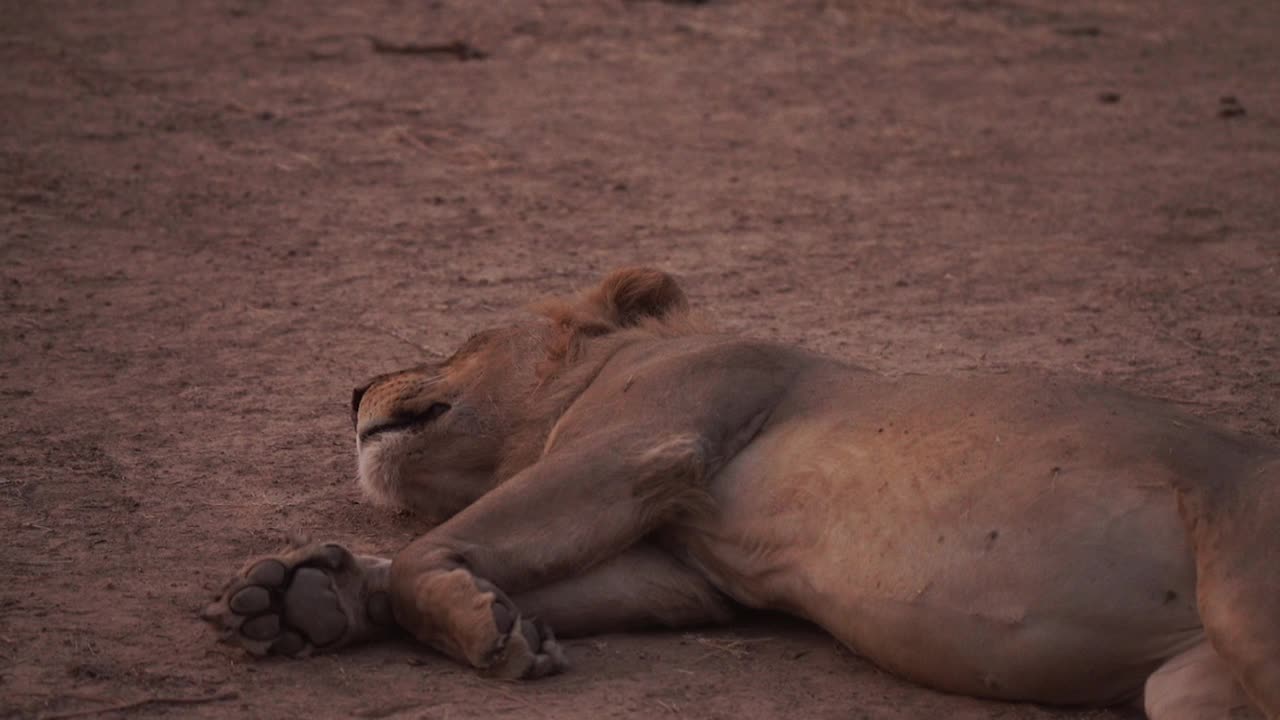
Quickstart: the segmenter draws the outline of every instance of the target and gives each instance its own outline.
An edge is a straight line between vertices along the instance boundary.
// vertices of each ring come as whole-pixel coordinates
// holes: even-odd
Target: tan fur
[[[535,677],[564,669],[551,633],[509,618],[532,610],[577,632],[726,621],[730,602],[787,611],[816,622],[857,652],[903,677],[949,692],[1063,704],[1107,704],[1141,697],[1155,720],[1215,717],[1225,703],[1244,702],[1272,720],[1280,718],[1280,456],[1274,447],[1206,425],[1164,405],[1086,383],[1034,375],[887,378],[785,346],[713,334],[693,319],[679,285],[658,270],[618,270],[583,295],[545,303],[532,321],[477,335],[448,361],[377,377],[353,396],[362,487],[374,497],[414,509],[436,526],[394,557],[387,587],[397,622],[420,639],[480,668],[500,661],[502,676]]]
[[[460,625],[456,627],[434,627],[423,625],[413,629],[419,634],[430,634],[439,649],[478,668],[487,668],[493,660],[491,651],[498,639],[491,610],[495,593],[481,590],[468,572],[460,568],[442,572],[431,577],[420,578],[414,590],[415,601],[419,604],[414,610],[414,617],[427,617],[432,606],[448,606],[455,610],[449,617]]]

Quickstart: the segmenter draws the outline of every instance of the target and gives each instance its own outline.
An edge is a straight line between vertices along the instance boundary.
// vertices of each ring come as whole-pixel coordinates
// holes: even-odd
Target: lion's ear
[[[594,305],[607,321],[618,327],[634,326],[647,318],[661,318],[672,312],[687,309],[686,296],[675,279],[667,273],[652,268],[627,268],[614,271],[605,278],[597,288],[587,294],[585,301]]]
[[[589,338],[599,337],[621,329],[638,325],[647,319],[661,319],[687,308],[686,297],[674,278],[666,273],[651,268],[630,268],[613,271],[597,286],[574,297],[549,300],[539,304],[538,310],[552,322],[554,330],[548,338],[546,359],[540,367],[539,374],[545,377],[554,374],[578,357]]]

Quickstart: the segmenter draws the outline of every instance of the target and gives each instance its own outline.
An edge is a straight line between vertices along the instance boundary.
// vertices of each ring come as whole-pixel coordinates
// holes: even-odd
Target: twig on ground
[[[1189,405],[1203,407],[1213,407],[1215,403],[1189,399],[1167,396],[1151,393],[1142,393],[1147,397],[1172,404]]]
[[[541,708],[529,700],[495,684],[487,684],[488,688],[495,691],[509,700],[522,706],[530,710],[535,714],[541,717],[548,717],[548,714]]]
[[[414,55],[451,55],[460,61],[480,60],[488,57],[486,53],[464,41],[458,40],[447,43],[397,43],[388,41],[372,35],[366,35],[376,53],[391,54]]]
[[[421,701],[410,701],[388,705],[381,707],[370,708],[356,711],[352,714],[356,717],[377,720],[420,707],[425,703]]]
[[[1221,350],[1193,342],[1176,334],[1167,332],[1157,332],[1158,335],[1165,338],[1179,343],[1197,352],[1210,355],[1232,357],[1230,354],[1223,353]]]
[[[752,643],[769,642],[774,638],[741,639],[729,640],[716,640],[698,636],[694,638],[696,642],[711,649],[712,651],[696,659],[695,662],[699,662],[717,653],[728,655],[736,659],[742,659],[750,654],[749,647]]]
[[[155,696],[98,708],[85,709],[67,712],[42,715],[40,720],[63,720],[115,712],[121,712],[155,704],[195,705],[234,699],[239,697],[239,693],[235,691],[227,691],[208,696],[198,697]]]
[[[392,329],[387,329],[383,331],[388,335],[417,349],[431,356],[439,356],[437,353],[413,340],[396,330]]]

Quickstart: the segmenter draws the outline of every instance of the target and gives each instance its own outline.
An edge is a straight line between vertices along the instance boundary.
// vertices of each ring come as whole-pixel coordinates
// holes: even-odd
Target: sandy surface
[[[43,716],[137,701],[236,695],[194,706],[143,704],[128,715],[415,718],[559,717],[864,718],[1134,718],[1133,711],[1060,711],[948,697],[896,681],[802,624],[762,617],[730,630],[606,637],[570,642],[574,671],[525,686],[492,683],[405,642],[306,661],[254,661],[216,643],[194,613],[246,555],[272,550],[291,529],[390,552],[413,536],[418,523],[368,507],[355,490],[347,400],[357,381],[447,351],[474,330],[513,317],[530,298],[582,287],[615,265],[651,263],[679,274],[695,300],[731,329],[796,342],[889,372],[1036,367],[1077,373],[1182,402],[1190,411],[1261,436],[1280,431],[1280,4],[1247,0],[1127,1],[951,0],[462,3],[265,0],[2,3],[0,7],[0,528],[0,717]],[[377,52],[379,43],[469,42],[487,58]]]

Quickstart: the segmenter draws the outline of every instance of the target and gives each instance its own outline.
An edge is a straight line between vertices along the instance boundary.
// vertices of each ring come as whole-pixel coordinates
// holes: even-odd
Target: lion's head
[[[360,487],[375,502],[411,508],[433,524],[442,522],[539,457],[556,418],[590,380],[592,359],[607,360],[607,347],[637,336],[685,332],[690,329],[684,294],[671,276],[657,270],[636,268],[614,271],[597,286],[573,298],[548,300],[528,322],[487,330],[471,337],[449,359],[377,376],[352,392],[352,414],[356,433]]]

